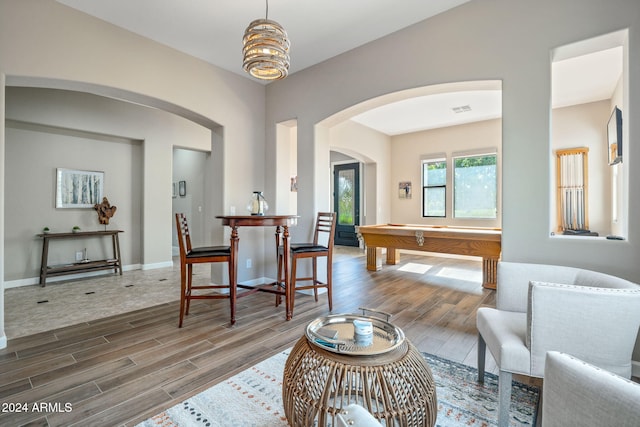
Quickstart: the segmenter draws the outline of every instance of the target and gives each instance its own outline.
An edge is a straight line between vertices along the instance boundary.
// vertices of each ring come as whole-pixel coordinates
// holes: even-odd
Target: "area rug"
[[[288,427],[281,397],[283,368],[290,351],[284,351],[173,407],[141,423],[136,427],[224,427]],[[436,427],[472,426],[485,427],[497,425],[498,391],[497,375],[486,373],[484,385],[477,383],[477,369],[428,354],[422,353],[431,368],[436,386],[438,412]],[[511,426],[535,426],[539,392],[538,388],[513,381],[511,413]]]

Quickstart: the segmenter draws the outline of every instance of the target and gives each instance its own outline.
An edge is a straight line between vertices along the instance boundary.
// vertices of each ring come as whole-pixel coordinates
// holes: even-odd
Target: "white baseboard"
[[[46,283],[50,283],[98,276],[109,274],[114,274],[107,270],[101,270],[92,272],[80,273],[58,276],[47,277]],[[35,277],[31,278],[21,279],[10,281],[4,281],[4,289],[14,288],[26,286],[37,285],[40,281],[40,277]],[[129,271],[141,269],[140,263],[131,265],[123,266],[123,271]]]
[[[4,335],[0,337],[0,349],[6,348],[7,346],[7,339],[6,335]]]
[[[3,283],[4,287],[4,289],[14,288],[26,286],[34,285],[39,283],[39,277],[37,278],[30,278],[10,281],[6,281]],[[54,281],[54,278],[51,278],[50,281]]]
[[[269,278],[265,277],[262,277],[258,278],[245,281],[239,282],[239,284],[254,286],[263,284],[268,283],[274,282],[276,280]]]
[[[166,262],[157,263],[151,264],[143,264],[141,268],[143,270],[149,270],[161,268],[169,268],[173,267],[173,261],[168,261]]]

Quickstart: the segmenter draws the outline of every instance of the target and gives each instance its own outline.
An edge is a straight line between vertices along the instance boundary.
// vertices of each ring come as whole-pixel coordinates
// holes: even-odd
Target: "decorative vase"
[[[262,191],[254,191],[251,199],[247,206],[247,210],[249,211],[251,215],[264,215],[268,209],[268,204],[265,199]]]

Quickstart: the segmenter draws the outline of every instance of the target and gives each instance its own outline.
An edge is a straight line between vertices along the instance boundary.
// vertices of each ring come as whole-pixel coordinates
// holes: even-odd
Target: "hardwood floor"
[[[313,319],[329,314],[325,294],[316,303],[312,296],[298,294],[295,300],[294,315],[291,321],[284,321],[284,306],[274,307],[274,296],[267,294],[255,294],[238,300],[236,325],[230,327],[228,300],[194,301],[182,329],[177,329],[179,301],[10,340],[7,348],[0,351],[0,426],[34,425],[51,426],[132,426],[272,355],[293,345],[304,333],[305,326]],[[407,337],[421,350],[472,366],[476,366],[476,343],[475,312],[480,305],[494,305],[494,292],[481,288],[481,262],[403,254],[400,265],[384,266],[380,272],[367,272],[363,254],[337,256],[334,265],[334,313],[356,313],[361,306],[392,313],[391,322],[403,329]],[[488,354],[488,371],[496,372],[495,364]]]

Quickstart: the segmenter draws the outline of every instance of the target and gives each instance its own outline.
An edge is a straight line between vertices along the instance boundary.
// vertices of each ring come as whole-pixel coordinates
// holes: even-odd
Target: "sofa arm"
[[[500,310],[525,313],[527,310],[527,299],[530,281],[562,283],[573,284],[579,269],[570,267],[551,265],[514,262],[502,262],[498,262],[497,281],[496,308]]]
[[[633,289],[620,289],[598,288],[539,282],[531,282],[529,289],[527,319],[527,346],[531,353],[531,375],[543,377],[544,372],[545,358],[547,351],[561,351],[627,378],[631,377],[631,357],[640,325],[640,287]]]
[[[542,416],[542,427],[561,427],[572,426],[589,427],[612,426],[637,426],[640,419],[640,385],[627,380],[563,353],[549,352],[546,359],[545,378],[543,387]]]

